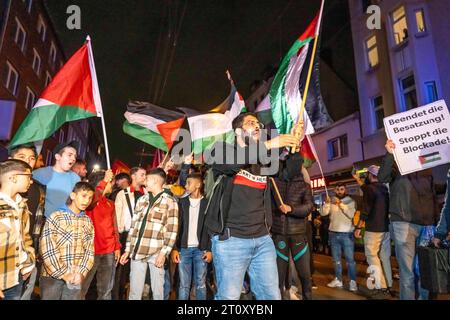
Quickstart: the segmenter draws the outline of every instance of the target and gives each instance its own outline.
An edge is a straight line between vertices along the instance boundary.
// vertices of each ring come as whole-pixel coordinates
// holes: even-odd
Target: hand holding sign
[[[394,156],[399,169],[402,175],[430,168],[450,162],[450,114],[444,99],[430,104],[404,112],[393,115],[384,119],[386,134],[389,140],[386,144],[386,150]]]

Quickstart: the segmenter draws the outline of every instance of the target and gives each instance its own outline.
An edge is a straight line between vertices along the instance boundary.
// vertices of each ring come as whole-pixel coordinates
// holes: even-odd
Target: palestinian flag
[[[59,71],[47,87],[42,93],[39,99],[25,119],[22,123],[11,142],[10,147],[33,142],[38,142],[47,138],[60,128],[64,123],[96,116],[102,117],[102,108],[95,68],[90,38],[88,37],[86,42],[66,63]]]
[[[111,168],[114,174],[123,173],[128,173],[129,175],[130,170],[129,166],[125,164],[125,163],[120,160],[115,160],[113,163]]]
[[[244,99],[242,97],[236,89],[232,81],[231,83],[231,91],[228,97],[218,106],[212,109],[210,113],[192,116],[188,117],[188,121],[191,135],[193,153],[198,154],[211,147],[218,141],[223,141],[230,142],[234,141],[234,133],[232,129],[232,121],[242,112],[246,111]]]
[[[138,101],[130,101],[127,106],[127,110],[124,115],[126,120],[123,125],[123,132],[156,148],[167,152],[171,147],[175,138],[185,119],[183,114],[175,111],[159,107],[150,103]]]
[[[294,125],[298,120],[299,115],[307,79],[308,69],[312,58],[315,66],[312,74],[311,83],[305,108],[312,117],[312,123],[316,129],[324,127],[331,123],[331,119],[328,114],[321,98],[318,76],[319,71],[318,66],[319,58],[317,52],[313,55],[313,47],[315,38],[319,36],[320,23],[323,7],[323,2],[321,9],[302,35],[296,41],[283,59],[269,91],[269,104],[273,121],[280,134],[284,134],[289,133]]]

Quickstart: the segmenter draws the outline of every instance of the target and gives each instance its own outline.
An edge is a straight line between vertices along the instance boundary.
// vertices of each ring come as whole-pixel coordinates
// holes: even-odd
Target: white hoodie
[[[340,200],[341,201],[339,205],[334,204],[337,198],[333,198],[332,203],[325,203],[322,208],[320,212],[321,216],[325,216],[330,215],[330,220],[329,231],[336,232],[353,232],[354,228],[353,223],[353,217],[356,210],[355,205],[355,201],[351,197],[347,196]]]

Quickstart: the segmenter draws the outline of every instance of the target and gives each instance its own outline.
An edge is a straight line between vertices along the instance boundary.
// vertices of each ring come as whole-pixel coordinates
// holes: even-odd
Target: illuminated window
[[[391,14],[392,22],[392,30],[394,38],[396,44],[399,44],[403,42],[408,39],[408,30],[406,17],[405,8],[402,6],[396,10]]]
[[[424,13],[422,9],[421,9],[417,11],[416,10],[415,15],[417,28],[417,32],[420,33],[425,32],[426,30],[425,22]]]
[[[367,59],[369,68],[372,68],[379,64],[379,59],[377,45],[376,36],[372,36],[366,41],[366,45]]]

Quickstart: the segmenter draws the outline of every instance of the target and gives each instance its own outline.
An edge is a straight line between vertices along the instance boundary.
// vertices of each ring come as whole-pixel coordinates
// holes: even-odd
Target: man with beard
[[[333,199],[327,198],[322,210],[321,215],[330,217],[329,233],[329,237],[331,245],[331,250],[335,267],[335,279],[326,285],[329,287],[336,288],[343,288],[342,268],[341,259],[342,251],[344,252],[344,256],[347,263],[348,273],[350,280],[349,290],[354,292],[358,290],[356,282],[356,264],[354,258],[354,234],[353,217],[356,211],[355,201],[347,195],[345,185],[339,182],[335,188],[335,196]]]
[[[261,124],[254,113],[242,113],[233,120],[232,125],[236,138],[235,145],[227,144],[216,144],[210,157],[205,157],[206,163],[211,165],[215,179],[215,183],[209,202],[206,215],[206,225],[212,237],[212,249],[218,289],[215,299],[220,300],[238,300],[247,270],[251,283],[251,289],[257,300],[281,300],[278,282],[278,277],[275,246],[269,234],[272,222],[271,193],[271,188],[266,169],[262,164],[263,157],[270,154],[270,150],[277,153],[276,159],[269,158],[271,164],[279,159],[278,152],[280,148],[289,147],[298,148],[300,144],[300,136],[303,132],[303,123],[295,126],[292,134],[284,134],[267,141],[261,141]],[[301,163],[301,157],[297,153],[288,157],[286,161],[286,177],[290,176],[288,171],[297,173]],[[239,159],[239,155],[243,155],[246,159]]]
[[[82,181],[85,181],[87,176],[87,165],[86,161],[81,159],[77,159],[71,169],[74,172],[79,176]]]
[[[53,151],[55,156],[56,161],[54,165],[38,169],[33,172],[33,179],[46,186],[45,209],[44,214],[47,219],[50,215],[50,214],[59,210],[65,203],[76,183],[80,181],[80,177],[75,173],[71,169],[76,160],[78,144],[77,140],[57,145]]]

